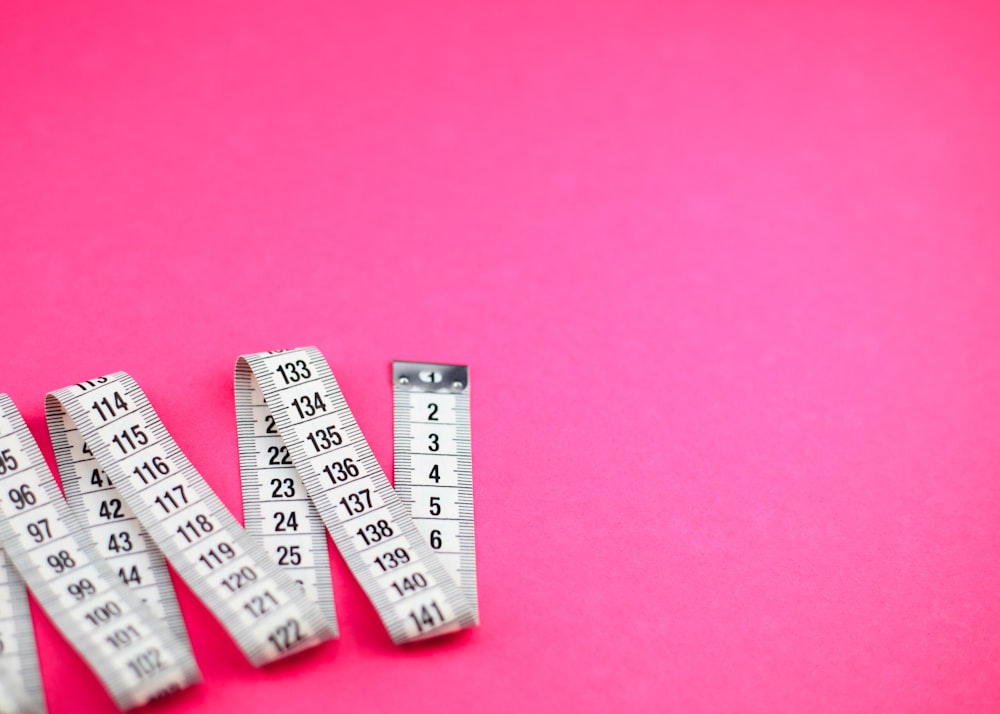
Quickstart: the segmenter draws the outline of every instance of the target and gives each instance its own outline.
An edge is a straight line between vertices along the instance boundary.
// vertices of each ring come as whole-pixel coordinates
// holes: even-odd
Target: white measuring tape
[[[66,477],[87,480],[99,491],[85,492],[81,486],[82,509],[102,521],[101,510],[120,498],[122,519],[112,518],[115,524],[97,534],[98,539],[111,538],[128,516],[126,506],[185,581],[215,615],[254,665],[261,665],[316,644],[334,634],[319,608],[302,596],[297,586],[240,526],[169,435],[139,386],[126,373],[120,372],[54,392],[46,398],[49,427],[54,443],[70,445],[56,454],[58,458],[82,452],[87,445],[106,476],[94,476],[93,464],[67,466]],[[132,561],[125,562],[126,575],[132,575]],[[128,539],[146,538],[139,532]]]
[[[7,714],[26,714],[45,711],[45,707],[31,617],[26,588],[16,569],[4,551],[0,548],[0,712]],[[0,455],[0,472],[6,473],[12,464],[17,468],[16,458],[10,452]]]
[[[78,524],[83,526],[80,533],[112,569],[123,583],[138,594],[153,616],[160,619],[182,647],[187,658],[193,658],[187,633],[163,555],[157,548],[81,436],[73,421],[57,400],[52,399],[47,402],[47,422],[65,497]]]
[[[467,367],[397,362],[393,367],[396,493],[382,472],[322,355],[314,348],[242,356],[236,366],[236,407],[246,527],[244,531],[172,440],[137,383],[121,372],[53,392],[46,399],[47,420],[66,497],[62,497],[27,427],[7,395],[0,395],[0,517],[0,559],[0,714],[44,713],[44,701],[24,580],[60,631],[82,655],[122,709],[132,708],[200,681],[164,557],[213,612],[253,664],[262,665],[337,635],[326,540],[328,530],[396,644],[435,636],[478,624]]]
[[[326,529],[291,459],[288,449],[278,432],[274,417],[265,403],[255,376],[248,369],[237,369],[235,391],[240,468],[244,510],[244,524],[247,531],[261,542],[274,561],[293,577],[310,600],[316,603],[336,631],[336,618],[329,564]],[[336,433],[322,432],[314,439],[323,439],[322,444],[343,438]]]
[[[139,598],[123,585],[86,539],[81,538],[74,518],[25,423],[7,395],[0,395],[0,459],[4,464],[0,477],[0,544],[55,625],[88,663],[122,710],[131,708],[199,681],[200,675],[193,660],[157,617],[153,619]]]
[[[263,449],[277,448],[283,462],[285,453],[345,561],[375,607],[394,642],[401,643],[443,634],[476,624],[475,609],[435,555],[381,469],[350,410],[324,358],[315,347],[264,353],[240,357],[236,367],[237,401],[244,408],[237,414],[240,434],[266,435],[273,424],[281,442],[258,439],[255,445],[246,447],[246,463],[257,465],[257,475],[244,477],[245,503],[270,487],[276,488],[257,513],[279,508],[281,488],[259,473]],[[289,493],[300,494],[298,482],[287,476],[293,485]],[[286,561],[285,568],[302,565]],[[273,528],[268,537],[277,536]]]
[[[396,492],[409,509],[415,523],[450,575],[460,587],[478,619],[473,503],[469,398],[469,375],[467,366],[397,361],[393,363],[394,422],[394,483]]]

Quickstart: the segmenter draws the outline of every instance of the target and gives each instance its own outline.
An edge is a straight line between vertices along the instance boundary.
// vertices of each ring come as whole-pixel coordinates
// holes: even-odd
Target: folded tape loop
[[[285,351],[259,353],[241,357],[236,364],[236,386],[241,404],[257,405],[238,414],[238,420],[256,419],[254,425],[242,424],[240,434],[261,433],[272,423],[282,443],[271,445],[294,466],[318,514],[361,587],[375,607],[392,640],[397,644],[436,636],[476,625],[476,612],[415,525],[410,512],[393,489],[374,456],[322,354],[314,346]],[[244,480],[252,493],[260,494],[259,480]],[[266,503],[269,509],[277,498]]]
[[[191,656],[158,618],[152,617],[140,598],[120,581],[87,538],[82,537],[74,518],[22,417],[7,395],[0,395],[0,454],[7,460],[0,481],[0,542],[21,575],[55,625],[90,666],[121,709],[129,709],[200,681],[200,674]]]
[[[333,636],[332,629],[319,609],[302,595],[297,585],[276,565],[257,542],[245,532],[173,440],[136,382],[124,372],[120,372],[54,392],[47,397],[47,412],[54,441],[77,441],[81,451],[85,443],[123,501],[184,581],[210,609],[251,662],[257,667],[314,645]],[[78,431],[67,430],[66,424],[73,424]]]

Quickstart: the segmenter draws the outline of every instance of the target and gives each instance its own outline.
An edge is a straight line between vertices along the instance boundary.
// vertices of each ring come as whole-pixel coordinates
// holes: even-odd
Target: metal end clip
[[[443,393],[462,393],[469,389],[468,367],[464,365],[456,365],[399,361],[393,361],[393,382],[394,388],[418,392]]]

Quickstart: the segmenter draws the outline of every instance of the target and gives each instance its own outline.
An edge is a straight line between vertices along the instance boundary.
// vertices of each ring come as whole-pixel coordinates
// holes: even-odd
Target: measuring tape
[[[0,713],[25,714],[44,711],[45,707],[32,623],[25,585],[6,553],[0,548]],[[0,456],[0,471],[7,471],[14,457],[10,453]]]
[[[474,528],[469,399],[469,375],[467,366],[395,361],[393,366],[394,424],[394,485],[399,497],[408,508],[417,527],[472,606],[476,622],[478,617]]]
[[[274,418],[265,402],[256,377],[248,369],[237,369],[235,391],[240,468],[244,510],[244,524],[247,531],[259,541],[276,562],[294,578],[308,598],[318,606],[336,631],[336,618],[329,564],[326,529],[290,457],[288,449],[278,433]]]
[[[78,527],[22,417],[7,395],[0,394],[0,517],[0,544],[55,625],[88,663],[122,710],[134,707],[200,681],[200,675],[192,658],[157,618],[152,618],[140,599],[119,580],[86,539],[80,537]],[[22,611],[26,628],[27,611]]]
[[[56,446],[69,445],[57,454],[57,459],[90,451],[104,475],[89,494],[80,487],[84,510],[92,514],[95,504],[121,500],[123,522],[128,518],[126,505],[178,573],[220,621],[250,661],[258,666],[315,645],[334,634],[320,610],[302,595],[297,585],[273,562],[256,541],[243,530],[172,439],[140,388],[129,375],[120,372],[50,393],[46,399],[49,428]],[[89,476],[75,467],[65,470],[66,480]],[[111,538],[105,530],[97,538]]]
[[[314,347],[241,356],[236,366],[237,401],[246,407],[237,414],[238,424],[239,433],[265,435],[272,425],[282,442],[262,442],[251,448],[256,456],[261,448],[276,447],[284,462],[284,454],[295,468],[317,512],[354,575],[374,605],[393,641],[397,644],[435,636],[476,624],[475,610],[419,531],[377,462],[321,353]],[[261,477],[244,478],[245,502],[260,492]],[[252,462],[260,465],[260,455]]]
[[[45,412],[66,498],[62,497],[30,433],[9,397],[0,394],[0,516],[0,603],[0,714],[45,712],[25,580],[55,624],[90,665],[122,710],[134,707],[201,681],[164,557],[213,612],[253,664],[262,665],[337,635],[326,539],[327,529],[397,645],[478,625],[467,366],[404,362],[393,363],[396,490],[389,485],[322,355],[314,348],[242,356],[236,366],[236,407],[246,531],[242,529],[171,438],[137,383],[121,371],[48,394]]]
[[[10,674],[0,671],[0,714],[42,714],[46,711],[44,702],[44,698],[36,700],[25,689],[24,685]]]
[[[161,620],[184,650],[187,657],[194,658],[187,633],[163,555],[156,547],[129,506],[123,501],[118,491],[85,442],[68,414],[56,399],[47,400],[46,416],[65,498],[78,524],[83,525],[80,534],[111,567],[121,581],[138,595],[153,615]]]

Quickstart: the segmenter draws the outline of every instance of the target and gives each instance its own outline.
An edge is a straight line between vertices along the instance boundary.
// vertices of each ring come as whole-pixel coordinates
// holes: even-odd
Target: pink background
[[[326,354],[383,466],[391,466],[391,359],[470,363],[482,628],[445,642],[395,649],[338,555],[332,565],[342,639],[283,664],[254,671],[187,588],[177,586],[205,684],[153,708],[163,714],[206,712],[680,711],[687,712],[1000,711],[1000,440],[1000,101],[997,3],[760,2],[710,6],[577,2],[418,3],[3,3],[0,10],[0,292],[4,301],[0,378],[51,459],[42,407],[46,391],[121,368],[134,374],[182,447],[234,513],[240,509],[231,368],[243,352],[315,344]],[[52,714],[111,710],[101,686],[40,613],[35,612],[45,682]]]

